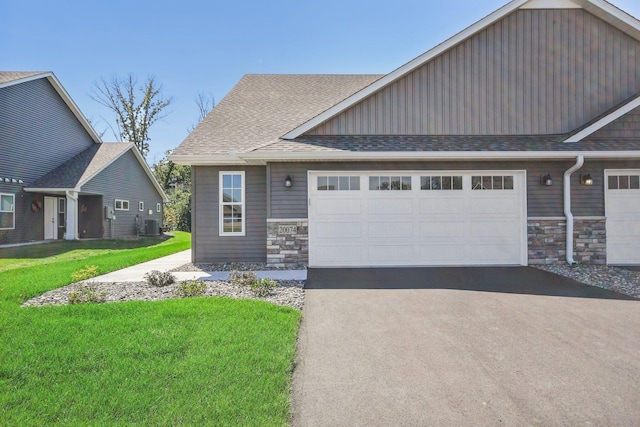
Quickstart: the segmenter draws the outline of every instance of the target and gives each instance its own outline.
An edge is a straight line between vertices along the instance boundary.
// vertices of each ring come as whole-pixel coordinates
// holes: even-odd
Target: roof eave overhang
[[[448,160],[463,161],[518,160],[556,160],[573,159],[581,155],[588,159],[609,159],[613,160],[640,159],[640,150],[635,151],[489,151],[403,152],[292,152],[263,153],[257,152],[239,154],[232,156],[176,156],[170,159],[178,164],[197,166],[265,165],[274,162],[333,161],[337,162],[348,161],[444,161]]]

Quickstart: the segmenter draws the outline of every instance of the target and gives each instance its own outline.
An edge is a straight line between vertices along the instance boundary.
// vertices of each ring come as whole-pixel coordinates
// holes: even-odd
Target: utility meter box
[[[104,209],[104,215],[105,219],[109,219],[111,220],[115,219],[115,213],[113,207],[109,206],[105,206]]]

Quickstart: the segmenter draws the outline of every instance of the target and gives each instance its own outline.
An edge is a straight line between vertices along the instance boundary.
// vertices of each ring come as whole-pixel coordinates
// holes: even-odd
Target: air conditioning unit
[[[144,224],[144,235],[151,236],[155,236],[159,235],[159,223],[157,219],[145,219]]]

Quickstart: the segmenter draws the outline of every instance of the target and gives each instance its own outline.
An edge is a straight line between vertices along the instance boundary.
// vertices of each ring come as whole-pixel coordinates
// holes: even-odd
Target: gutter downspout
[[[564,174],[564,212],[566,219],[566,261],[571,265],[576,264],[576,262],[573,258],[573,241],[574,219],[571,210],[571,184],[570,179],[572,174],[583,166],[584,162],[584,157],[582,154],[577,156],[576,164],[569,169]]]

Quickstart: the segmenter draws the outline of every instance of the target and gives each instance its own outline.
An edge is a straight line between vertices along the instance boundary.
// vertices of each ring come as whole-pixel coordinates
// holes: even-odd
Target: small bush
[[[229,277],[230,282],[235,285],[244,286],[253,286],[256,282],[258,280],[254,272],[248,271],[239,271],[235,270],[230,272]]]
[[[149,285],[157,287],[162,287],[170,285],[176,282],[176,277],[172,273],[168,272],[163,272],[156,270],[154,270],[145,274],[144,277],[145,280]]]
[[[98,267],[94,265],[92,266],[88,266],[72,273],[71,275],[73,282],[80,282],[89,279],[93,277],[98,276]]]
[[[176,295],[182,297],[192,297],[199,296],[203,295],[206,289],[206,285],[204,281],[198,280],[186,280],[182,281],[175,292]]]
[[[263,278],[261,279],[257,279],[251,286],[251,290],[255,296],[263,297],[269,295],[276,286],[277,286],[277,282],[272,279],[268,278]]]
[[[95,285],[89,284],[90,285],[77,286],[74,291],[69,294],[68,300],[69,304],[97,303],[103,303],[106,301],[106,297],[107,293],[103,292],[100,293],[96,290]]]

